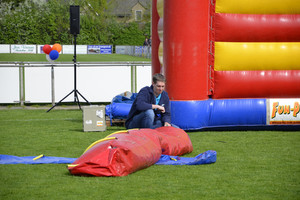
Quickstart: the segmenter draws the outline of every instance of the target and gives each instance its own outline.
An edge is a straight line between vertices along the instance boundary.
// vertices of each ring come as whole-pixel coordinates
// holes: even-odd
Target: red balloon
[[[47,44],[43,46],[43,51],[45,54],[49,54],[50,53],[52,49],[50,45]]]

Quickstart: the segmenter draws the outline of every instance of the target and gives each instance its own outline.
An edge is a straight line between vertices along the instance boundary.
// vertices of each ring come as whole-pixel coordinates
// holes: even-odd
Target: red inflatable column
[[[163,39],[164,43],[163,54],[164,67],[167,80],[167,84],[166,89],[171,100],[201,100],[208,99],[208,55],[209,33],[209,0],[195,0],[191,1],[175,0],[164,0],[164,35]]]
[[[153,0],[152,3],[152,45],[152,53],[152,74],[160,73],[161,66],[158,55],[158,50],[160,42],[158,34],[158,25],[159,17],[157,9],[157,0]]]

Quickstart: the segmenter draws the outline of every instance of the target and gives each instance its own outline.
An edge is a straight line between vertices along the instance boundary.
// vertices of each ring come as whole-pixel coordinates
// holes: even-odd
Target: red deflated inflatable
[[[90,145],[87,149],[75,162],[67,166],[70,173],[74,175],[89,176],[125,176],[138,170],[146,168],[156,163],[160,158],[162,154],[170,153],[170,155],[182,155],[191,152],[193,148],[187,133],[180,129],[172,127],[160,127],[162,128],[154,129],[126,130],[114,133],[101,140],[97,141]]]
[[[162,154],[174,156],[178,156],[183,155],[189,153],[193,151],[193,147],[189,137],[187,133],[184,130],[172,127],[162,127],[155,129],[158,136],[159,136],[161,145],[162,153]]]

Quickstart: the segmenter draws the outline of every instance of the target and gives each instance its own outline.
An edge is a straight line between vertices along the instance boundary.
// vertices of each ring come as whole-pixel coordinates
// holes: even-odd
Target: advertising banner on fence
[[[101,45],[100,48],[100,53],[103,54],[112,54],[112,45]]]
[[[267,102],[267,124],[270,125],[275,125],[300,124],[300,99],[268,99]]]
[[[3,44],[1,45],[0,46],[0,53],[10,53],[10,45]]]
[[[63,54],[74,54],[74,45],[64,45],[62,46],[63,50]],[[76,45],[76,54],[87,54],[87,45]]]
[[[11,53],[29,53],[36,54],[36,45],[11,45]]]
[[[87,49],[88,54],[100,54],[100,45],[89,45],[88,44]]]
[[[112,45],[88,45],[87,48],[88,48],[87,50],[88,54],[112,54]]]
[[[135,46],[135,54],[142,55],[143,51],[143,48],[145,47],[141,46]]]

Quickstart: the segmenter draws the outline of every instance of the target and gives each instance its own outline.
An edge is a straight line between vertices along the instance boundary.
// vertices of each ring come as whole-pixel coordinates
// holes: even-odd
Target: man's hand
[[[153,103],[152,108],[152,109],[156,109],[162,112],[163,113],[165,113],[165,108],[164,107],[159,105],[154,105]]]
[[[166,123],[165,121],[164,126],[171,126],[171,124],[167,122]]]

